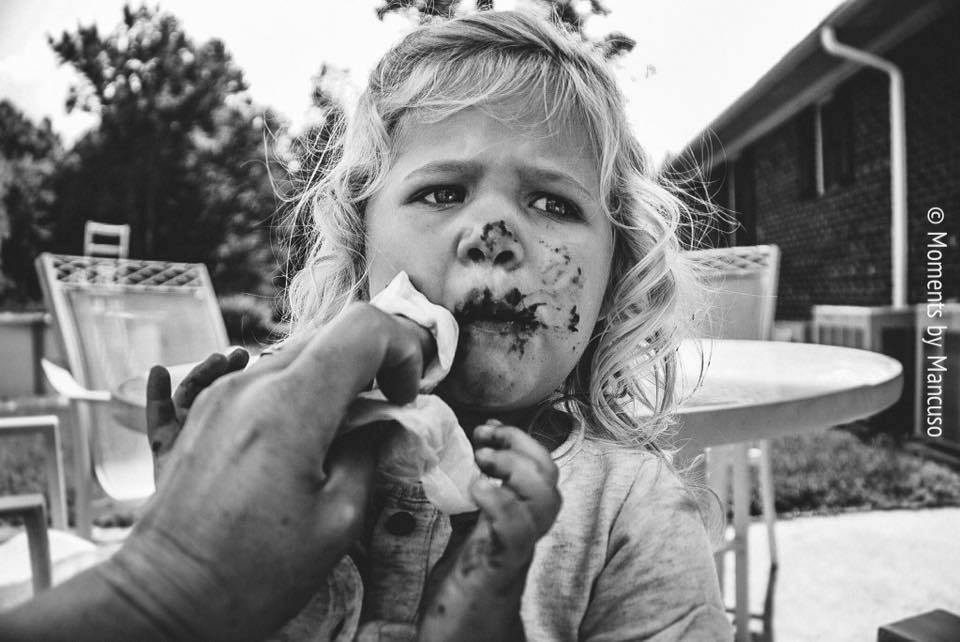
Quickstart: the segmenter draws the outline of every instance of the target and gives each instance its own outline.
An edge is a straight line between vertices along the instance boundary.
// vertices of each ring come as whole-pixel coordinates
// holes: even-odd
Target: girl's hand
[[[484,473],[502,481],[499,487],[486,480],[478,480],[470,490],[480,509],[479,519],[469,536],[462,524],[470,522],[463,515],[451,518],[453,530],[448,548],[434,570],[434,575],[425,595],[419,629],[419,640],[523,640],[524,634],[519,612],[523,589],[536,542],[552,527],[561,506],[561,497],[557,488],[558,471],[547,450],[531,436],[516,428],[492,422],[475,428],[476,461]]]
[[[532,558],[535,544],[553,525],[561,505],[561,497],[557,488],[558,470],[547,450],[528,434],[515,427],[505,426],[495,420],[477,427],[472,436],[477,447],[475,458],[482,472],[503,482],[499,487],[483,479],[476,481],[470,491],[481,510],[481,516],[476,529],[464,548],[459,565],[465,572],[477,564],[493,577],[501,581],[509,580],[511,574],[524,576]]]
[[[186,420],[190,409],[200,392],[207,388],[216,380],[230,373],[244,370],[249,360],[249,354],[244,348],[238,348],[226,356],[220,353],[211,354],[202,362],[193,368],[180,384],[171,399],[169,374],[165,367],[156,366],[151,370],[147,385],[147,433],[153,455],[154,479],[158,482],[171,450]]]

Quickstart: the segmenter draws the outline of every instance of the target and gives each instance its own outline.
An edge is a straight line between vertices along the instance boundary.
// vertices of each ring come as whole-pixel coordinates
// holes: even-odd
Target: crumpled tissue
[[[421,480],[426,497],[443,513],[454,514],[478,510],[470,497],[469,486],[482,475],[475,462],[473,449],[451,408],[437,396],[428,393],[449,373],[456,350],[459,328],[453,316],[447,309],[432,303],[413,286],[405,272],[400,272],[387,287],[371,299],[370,303],[386,312],[406,317],[428,329],[434,337],[437,347],[437,358],[426,368],[419,387],[420,393],[412,403],[401,406],[388,402],[379,389],[362,393],[349,405],[344,426],[349,429],[379,421],[395,421],[405,429],[392,433],[382,449],[378,469],[382,474],[398,479]]]

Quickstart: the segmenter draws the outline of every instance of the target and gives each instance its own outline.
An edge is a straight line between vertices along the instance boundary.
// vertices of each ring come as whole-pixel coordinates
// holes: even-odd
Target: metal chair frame
[[[84,233],[84,256],[104,256],[118,258],[127,258],[129,254],[130,226],[126,224],[107,224],[89,220],[85,222]],[[97,243],[93,240],[98,236],[116,238],[116,243]]]
[[[92,520],[91,492],[94,475],[108,495],[122,501],[142,502],[153,493],[152,457],[145,434],[140,447],[135,434],[119,425],[108,414],[111,390],[98,390],[95,373],[106,364],[93,363],[94,355],[89,354],[84,339],[92,340],[98,329],[80,326],[72,301],[72,293],[122,298],[128,295],[159,304],[183,298],[190,302],[194,322],[203,323],[204,333],[213,339],[199,351],[182,360],[200,360],[211,352],[223,350],[228,344],[225,327],[207,270],[200,264],[59,255],[44,253],[37,258],[36,264],[48,309],[53,316],[62,343],[67,366],[74,380],[73,385],[65,386],[50,375],[53,368],[45,364],[49,379],[58,392],[70,400],[76,419],[75,476],[77,532],[85,537],[90,537]],[[120,462],[99,461],[97,439],[119,439],[118,430],[124,433],[128,445],[136,446],[130,461]],[[110,488],[108,465],[126,465],[138,481],[136,488]]]
[[[724,502],[728,501],[727,488],[732,476],[733,496],[733,535],[716,554],[717,571],[723,590],[726,553],[733,552],[735,560],[735,593],[734,620],[738,642],[751,639],[750,618],[762,620],[764,638],[772,642],[773,597],[778,560],[775,533],[775,509],[773,483],[767,439],[750,444],[738,444],[709,449],[707,456],[707,482]],[[773,336],[780,258],[779,248],[775,245],[730,247],[686,252],[685,256],[696,264],[707,284],[713,288],[714,304],[719,310],[718,315],[708,319],[707,338],[772,340]],[[749,560],[748,553],[749,511],[751,496],[750,464],[758,465],[762,510],[766,526],[771,563],[763,612],[752,616],[749,610]],[[726,323],[726,313],[735,308],[739,317],[739,324]]]
[[[46,460],[46,477],[49,500],[49,512],[53,528],[67,530],[67,509],[58,417],[52,415],[0,418],[0,437],[27,435],[39,435],[43,437]],[[38,593],[50,587],[52,578],[51,552],[47,529],[47,508],[44,496],[39,494],[23,494],[0,497],[0,516],[8,517],[17,516],[23,519],[29,546],[34,594]]]

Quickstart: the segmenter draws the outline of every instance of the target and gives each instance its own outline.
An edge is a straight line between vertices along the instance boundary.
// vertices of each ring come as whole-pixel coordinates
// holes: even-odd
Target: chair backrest
[[[37,268],[48,308],[53,316],[61,338],[68,366],[76,380],[87,389],[112,391],[132,377],[141,376],[154,364],[176,364],[201,360],[212,352],[225,350],[229,342],[206,267],[201,264],[192,264],[44,254],[37,258]],[[87,422],[94,468],[99,482],[107,493],[118,500],[147,497],[153,490],[152,462],[146,436],[125,426],[107,404],[94,404],[79,413],[78,421]]]
[[[130,226],[126,224],[106,224],[88,220],[85,224],[84,233],[84,244],[83,255],[88,256],[102,256],[118,258],[128,258],[129,251]],[[98,237],[113,239],[110,243],[96,241]]]
[[[701,250],[686,252],[685,256],[697,264],[710,289],[712,309],[705,320],[702,332],[707,338],[730,339],[755,339],[768,340],[772,338],[777,295],[777,287],[779,275],[780,251],[776,245],[760,245]]]

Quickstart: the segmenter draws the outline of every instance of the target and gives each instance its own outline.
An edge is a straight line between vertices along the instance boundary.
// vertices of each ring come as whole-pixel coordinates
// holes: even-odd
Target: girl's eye
[[[464,201],[464,189],[453,187],[440,187],[438,188],[432,188],[427,191],[421,193],[417,200],[419,200],[431,205],[446,205]]]
[[[564,199],[548,196],[541,196],[532,203],[532,206],[549,214],[561,218],[575,218],[579,216],[579,210],[571,203]]]

